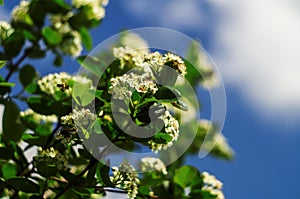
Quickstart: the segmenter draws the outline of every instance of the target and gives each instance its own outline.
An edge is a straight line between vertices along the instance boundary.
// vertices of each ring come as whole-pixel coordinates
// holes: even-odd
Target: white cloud
[[[162,1],[158,0],[150,0],[152,1],[144,0],[128,0],[123,2],[129,14],[137,15],[153,25],[159,25],[170,28],[179,29],[187,28],[190,29],[196,29],[200,27],[205,22],[203,12],[199,12],[201,1],[195,0],[166,0]]]
[[[215,32],[215,37],[214,50],[211,52],[213,57],[223,73],[226,81],[237,88],[251,103],[261,113],[272,118],[291,120],[296,119],[300,112],[300,44],[300,16],[299,7],[294,4],[296,2],[288,1],[267,0],[261,1],[258,0],[248,1],[233,0],[220,3],[215,0],[215,5],[221,17]]]
[[[160,25],[165,27],[174,28],[186,31],[186,28],[192,28],[197,31],[200,28],[213,30],[211,41],[214,41],[210,52],[212,57],[220,69],[225,80],[225,84],[229,88],[235,87],[261,116],[266,116],[270,119],[277,119],[289,121],[299,118],[300,114],[300,19],[300,6],[299,1],[293,0],[251,0],[227,0],[229,1],[215,0],[206,1],[212,9],[208,12],[199,1],[194,0],[154,1],[131,0],[126,2],[128,12],[132,13],[144,20],[153,20],[154,25]],[[210,19],[218,19],[214,22]]]

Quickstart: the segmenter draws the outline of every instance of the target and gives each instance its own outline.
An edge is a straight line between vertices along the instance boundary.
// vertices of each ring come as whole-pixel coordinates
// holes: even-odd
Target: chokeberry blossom
[[[127,191],[127,197],[131,199],[137,198],[136,197],[138,193],[138,189],[140,181],[136,172],[135,168],[126,161],[125,161],[118,167],[114,166],[113,168],[112,166],[112,172],[113,176],[110,177],[111,182],[114,183],[117,188],[123,189]]]

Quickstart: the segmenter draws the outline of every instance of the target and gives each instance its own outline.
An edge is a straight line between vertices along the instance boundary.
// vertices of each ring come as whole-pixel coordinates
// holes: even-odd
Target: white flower
[[[90,20],[94,20],[92,19],[99,20],[105,17],[105,10],[103,7],[107,6],[108,2],[108,0],[73,0],[72,3],[75,8],[85,7],[85,8],[87,11],[87,18]]]
[[[149,74],[145,73],[141,75],[139,75],[132,73],[128,73],[130,74],[125,74],[111,79],[111,86],[109,89],[109,93],[111,93],[112,94],[112,98],[121,100],[130,98],[131,94],[135,90],[140,93],[149,93],[147,92],[154,94],[158,89],[152,78],[151,78]]]
[[[48,149],[44,149],[44,150],[40,147],[38,150],[38,155],[34,157],[33,158],[33,163],[35,167],[36,165],[37,167],[38,163],[42,163],[53,166],[57,167],[59,170],[66,169],[67,167],[68,162],[67,161],[67,156],[65,156],[61,154],[56,150],[52,147]]]
[[[80,110],[74,109],[73,110],[72,114],[72,118],[77,128],[81,129],[81,130],[85,137],[85,139],[88,139],[89,137],[89,133],[91,126],[92,128],[95,121],[97,118],[97,116],[88,109],[84,109],[84,108]]]
[[[54,99],[59,100],[63,99],[67,97],[71,97],[72,91],[72,86],[69,85],[70,82],[76,82],[84,84],[90,83],[92,89],[92,81],[89,79],[85,77],[81,76],[72,76],[65,72],[61,72],[59,73],[54,73],[43,77],[42,79],[38,80],[38,85],[41,91],[50,95],[54,97]]]
[[[121,64],[121,68],[122,67],[127,64],[127,65],[136,66],[143,66],[144,64],[144,55],[145,53],[136,49],[131,48],[127,46],[125,47],[121,47],[113,48],[113,53],[116,58],[120,59]]]
[[[41,123],[55,123],[59,120],[58,119],[56,115],[42,115],[35,112],[31,109],[27,109],[26,111],[22,111],[20,112],[20,116],[23,118],[29,117],[33,119],[35,122],[40,124]]]
[[[202,172],[203,186],[201,189],[207,191],[208,191],[212,194],[216,196],[218,197],[215,199],[224,199],[224,196],[221,190],[223,185],[215,176],[211,175],[207,172]]]
[[[68,83],[68,81],[72,79],[72,76],[64,72],[60,72],[62,73],[56,73],[50,74],[46,76],[39,80],[38,81],[39,88],[44,92],[48,94],[53,96],[54,98],[58,100],[61,98],[58,94],[63,93],[65,94],[65,97],[70,97],[71,95],[71,90],[70,88],[66,89],[63,91],[57,86],[62,84],[64,85]]]
[[[186,66],[183,60],[178,56],[171,53],[168,53],[163,56],[163,59],[165,63],[165,65],[169,66],[174,69],[180,74],[184,76],[187,72],[186,71]]]
[[[12,19],[15,21],[21,22],[25,22],[25,21],[29,16],[28,14],[30,3],[29,1],[21,1],[19,5],[15,7],[14,8],[12,11]]]
[[[81,43],[81,38],[80,34],[76,31],[71,31],[67,36],[67,38],[65,38],[60,47],[61,51],[65,54],[69,55],[73,57],[77,57],[81,54],[82,48],[83,50]]]
[[[69,24],[68,22],[69,18],[73,16],[73,14],[72,12],[68,12],[68,13],[63,15],[61,14],[55,14],[50,16],[50,22],[52,26],[56,29],[57,29],[58,32],[62,34],[66,34],[73,30],[72,29]]]
[[[0,21],[0,46],[2,42],[2,41],[6,40],[14,31],[14,30],[11,26],[10,24],[5,21]]]
[[[177,120],[167,111],[166,110],[164,115],[160,117],[164,122],[164,129],[165,133],[171,136],[171,141],[168,142],[164,144],[165,143],[157,143],[153,140],[148,141],[148,143],[150,146],[151,150],[155,152],[156,153],[158,153],[158,151],[165,150],[173,145],[174,142],[177,141],[177,140],[179,136],[179,124]]]
[[[143,172],[147,172],[150,171],[155,170],[164,174],[165,175],[167,175],[166,165],[158,158],[150,157],[145,157],[141,159],[142,165],[141,163],[141,168]]]
[[[138,186],[140,182],[137,174],[135,168],[126,161],[125,161],[118,167],[112,167],[112,170],[113,176],[110,177],[111,182],[114,183],[117,188],[119,188],[123,189],[127,191],[127,197],[131,199],[137,198],[136,197],[138,193]]]

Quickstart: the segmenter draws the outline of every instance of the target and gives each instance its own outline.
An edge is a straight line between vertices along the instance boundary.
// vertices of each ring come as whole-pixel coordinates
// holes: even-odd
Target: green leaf
[[[36,165],[37,171],[38,169],[39,174],[47,178],[52,177],[50,176],[55,176],[57,174],[58,170],[58,168],[54,165],[48,165],[47,162],[38,162]]]
[[[200,172],[195,168],[191,166],[182,166],[182,167],[176,170],[174,177],[174,182],[180,186],[180,187],[185,188],[191,186],[194,180],[200,178],[201,180]]]
[[[165,144],[166,143],[170,142],[172,139],[173,138],[169,135],[165,133],[159,132],[155,134],[152,139],[157,143]]]
[[[45,27],[44,29],[43,27],[42,34],[47,43],[49,43],[51,45],[57,45],[61,43],[62,39],[62,35],[58,32],[50,27]]]
[[[89,189],[82,187],[75,186],[77,187],[73,187],[72,190],[76,193],[82,196],[89,197],[91,193],[90,193]]]
[[[4,1],[2,0],[0,0],[0,5],[3,5],[4,3]]]
[[[77,104],[84,106],[85,106],[91,103],[95,98],[95,90],[90,89],[92,85],[89,83],[85,84],[78,82],[76,83],[75,83],[73,87],[73,91],[72,93],[73,97]]]
[[[15,85],[15,83],[9,82],[0,82],[0,87],[14,87]]]
[[[17,178],[10,178],[5,182],[14,188],[18,190],[22,191],[26,193],[39,193],[39,186],[37,184],[30,180],[25,178],[19,177],[15,177]]]
[[[103,64],[95,57],[89,56],[82,56],[78,58],[77,57],[77,62],[78,61],[80,65],[86,69],[91,72],[98,77],[100,77],[103,72],[104,68],[105,69]]]
[[[82,42],[86,49],[89,51],[92,49],[93,45],[92,39],[90,34],[87,28],[81,27],[80,32]]]
[[[4,179],[8,179],[12,177],[16,176],[17,173],[16,166],[10,163],[6,163],[8,164],[4,164],[1,169],[2,171],[3,177]]]
[[[7,56],[10,58],[17,56],[20,52],[25,42],[25,38],[22,31],[17,31],[17,30],[9,36],[5,42],[4,48]]]
[[[23,30],[24,37],[29,40],[32,41],[36,41],[37,38],[36,37],[34,34],[27,30]]]
[[[5,65],[7,61],[5,60],[0,60],[0,69],[5,66]]]
[[[20,111],[16,104],[14,102],[10,101],[6,101],[4,102],[5,108],[3,116],[3,139],[5,142],[14,141],[18,141],[21,137],[25,129],[19,120],[19,115]]]
[[[173,106],[179,109],[184,111],[188,111],[188,107],[186,103],[184,101],[180,100],[179,100],[175,102],[170,103],[173,105]]]
[[[59,54],[57,54],[53,62],[54,65],[58,67],[61,66],[62,66],[63,62],[62,56]]]
[[[30,65],[25,65],[25,66],[21,68],[19,76],[20,81],[24,87],[28,86],[34,79],[37,75],[35,69]]]
[[[176,101],[181,97],[181,93],[176,89],[170,87],[162,86],[161,86],[155,94],[154,97],[158,100],[165,102],[172,102]]]

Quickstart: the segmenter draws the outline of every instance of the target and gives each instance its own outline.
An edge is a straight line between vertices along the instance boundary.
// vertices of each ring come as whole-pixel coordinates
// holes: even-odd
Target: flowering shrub
[[[190,44],[186,59],[172,52],[150,51],[147,42],[138,35],[130,32],[122,33],[119,39],[111,48],[97,56],[80,56],[84,47],[90,51],[92,47],[92,39],[89,33],[90,29],[99,25],[105,16],[105,7],[109,4],[107,0],[34,0],[22,1],[11,12],[12,16],[11,23],[0,21],[0,104],[4,106],[3,129],[0,135],[0,196],[12,198],[98,198],[111,191],[127,194],[127,198],[184,198],[223,199],[222,183],[209,173],[199,171],[191,166],[183,165],[186,154],[194,154],[202,147],[211,151],[211,155],[228,160],[232,158],[233,153],[224,136],[219,131],[215,124],[206,120],[200,120],[196,129],[181,128],[181,111],[199,111],[195,105],[182,96],[180,88],[175,86],[182,78],[186,78],[193,89],[200,86],[208,88],[217,84],[218,80],[209,64],[203,64],[204,57],[194,44]],[[41,77],[38,72],[38,68],[24,63],[25,59],[44,59],[47,53],[54,54],[53,66],[63,65],[63,56],[72,56],[87,70],[80,74],[72,75],[62,71]],[[133,153],[145,150],[152,154],[137,160],[135,166],[124,156],[120,164],[112,165],[112,159],[104,157],[117,152],[111,145]],[[177,160],[166,161],[177,155],[177,149],[181,147],[178,141],[183,135],[192,137],[195,130],[195,139],[187,149],[186,153]],[[199,65],[201,74],[195,72],[195,67],[190,60]],[[12,74],[17,74],[21,84],[17,86]],[[106,61],[113,57],[112,63]],[[21,92],[14,92],[21,87]]]

